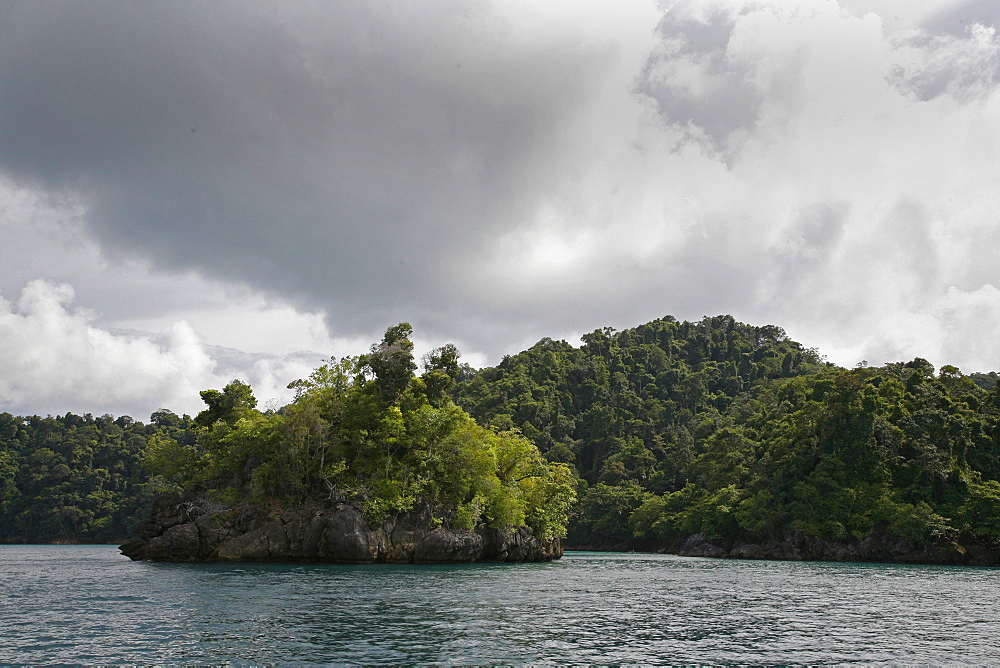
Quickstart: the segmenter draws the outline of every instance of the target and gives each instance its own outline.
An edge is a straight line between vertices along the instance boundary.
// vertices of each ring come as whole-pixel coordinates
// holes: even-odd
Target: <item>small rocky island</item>
[[[575,477],[565,464],[546,462],[533,443],[518,433],[484,428],[450,400],[445,392],[459,371],[457,350],[450,344],[427,355],[422,376],[415,376],[409,324],[389,328],[383,341],[361,357],[334,360],[289,386],[298,392],[295,401],[277,411],[258,412],[250,387],[236,379],[221,391],[209,390],[200,393],[208,408],[194,419],[200,428],[194,440],[159,438],[149,443],[144,464],[164,492],[156,497],[148,519],[138,528],[138,537],[121,546],[122,553],[134,560],[377,563],[537,562],[559,559],[569,509],[575,499]]]
[[[426,506],[421,512],[410,512],[371,527],[358,506],[346,502],[284,509],[245,504],[238,508],[217,509],[196,500],[185,500],[175,495],[163,494],[156,499],[151,517],[139,527],[139,538],[120,546],[122,553],[134,560],[187,562],[200,561],[363,563],[461,563],[484,562],[541,562],[561,558],[562,552],[559,539],[539,540],[527,526],[502,529],[481,527],[474,530],[459,530],[435,525],[434,516]]]

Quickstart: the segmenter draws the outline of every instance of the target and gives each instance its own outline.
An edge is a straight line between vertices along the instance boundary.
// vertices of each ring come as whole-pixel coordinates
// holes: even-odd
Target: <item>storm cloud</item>
[[[336,2],[0,3],[0,191],[4,200],[5,265],[0,273],[9,324],[41,318],[33,303],[56,303],[80,331],[149,328],[149,357],[177,357],[163,335],[181,320],[199,335],[210,361],[170,387],[188,389],[239,370],[211,352],[214,344],[269,355],[276,370],[297,350],[337,355],[396,321],[410,321],[428,346],[454,340],[476,363],[490,363],[545,336],[570,338],[604,325],[626,327],[666,314],[689,318],[726,312],[756,324],[774,323],[843,364],[924,357],[971,371],[996,369],[1000,358],[1000,261],[995,256],[1000,210],[1000,64],[994,14],[981,2],[944,3],[907,14],[876,1],[615,3],[426,2],[377,4],[345,0]],[[0,406],[61,411],[56,400],[7,384]],[[0,323],[0,340],[10,358],[33,355],[32,341]],[[64,283],[92,313],[83,325],[69,309]],[[141,405],[177,401],[181,390],[154,390]],[[280,372],[261,386],[281,388]]]
[[[367,3],[275,4],[179,2],[143,7],[98,3],[9,4],[2,19],[0,122],[5,172],[46,189],[74,192],[87,209],[87,223],[104,248],[123,254],[140,254],[166,270],[189,269],[226,279],[234,279],[329,310],[337,327],[368,328],[385,323],[407,304],[434,311],[462,295],[462,260],[483,252],[497,235],[529,217],[550,184],[565,177],[549,156],[566,152],[564,130],[615,56],[611,46],[573,42],[537,43],[517,34],[504,18],[462,3],[395,4],[385,8]]]

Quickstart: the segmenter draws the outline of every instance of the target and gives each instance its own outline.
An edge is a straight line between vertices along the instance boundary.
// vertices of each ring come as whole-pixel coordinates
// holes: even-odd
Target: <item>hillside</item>
[[[164,410],[155,412],[149,425],[127,417],[77,415],[16,417],[8,413],[0,413],[0,542],[46,543],[51,542],[118,542],[133,534],[152,497],[147,473],[141,465],[150,440],[164,439],[184,445],[193,444],[195,437],[190,420]]]
[[[919,546],[938,540],[993,540],[1000,537],[1000,433],[996,374],[965,376],[949,365],[938,372],[924,360],[847,370],[824,363],[816,352],[788,339],[778,327],[752,327],[722,316],[691,323],[667,318],[621,332],[601,329],[584,337],[581,348],[545,339],[526,351],[462,379],[453,390],[456,401],[482,422],[518,428],[535,441],[548,459],[570,463],[581,477],[580,496],[567,540],[571,546],[662,548],[697,534],[725,543],[778,541],[791,534],[833,541],[858,541],[883,531]]]
[[[788,339],[783,329],[773,326],[756,327],[739,323],[729,316],[718,316],[693,323],[668,317],[617,333],[608,327],[583,336],[583,345],[577,348],[563,341],[544,339],[530,349],[505,358],[498,366],[463,376],[451,392],[457,403],[482,423],[505,428],[515,427],[535,442],[548,459],[572,464],[584,482],[581,500],[570,535],[571,543],[586,545],[616,545],[633,539],[627,516],[642,503],[647,493],[665,493],[684,487],[705,440],[727,417],[738,398],[753,394],[773,380],[815,373],[828,368],[818,353]]]

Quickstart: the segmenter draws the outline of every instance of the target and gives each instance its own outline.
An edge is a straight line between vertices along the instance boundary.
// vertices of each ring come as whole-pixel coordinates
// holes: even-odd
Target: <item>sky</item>
[[[197,392],[239,378],[252,384],[261,406],[279,407],[292,397],[286,386],[331,356],[359,354],[398,321],[413,324],[418,353],[452,341],[474,367],[492,365],[546,337],[578,343],[581,334],[603,327],[628,328],[668,314],[688,321],[725,313],[752,325],[774,324],[844,367],[923,358],[970,372],[1000,369],[1000,4],[992,0],[701,0],[697,1],[591,0],[190,1],[147,3],[0,0],[0,410],[17,414],[108,413],[144,419],[158,408],[193,414],[203,407]]]

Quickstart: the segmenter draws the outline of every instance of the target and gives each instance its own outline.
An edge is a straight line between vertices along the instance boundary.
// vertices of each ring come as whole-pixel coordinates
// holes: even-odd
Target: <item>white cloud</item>
[[[937,322],[945,330],[941,347],[932,353],[938,360],[958,366],[966,372],[985,369],[982,363],[984,354],[994,359],[1000,357],[997,343],[1000,338],[1000,290],[988,284],[971,292],[952,287],[945,294],[936,310]],[[996,370],[999,365],[993,364],[988,370]]]
[[[53,412],[126,412],[158,402],[169,408],[171,403],[187,410],[194,409],[200,386],[213,381],[213,363],[188,325],[179,322],[158,339],[118,336],[92,326],[93,316],[83,311],[70,311],[68,306],[74,294],[70,286],[38,280],[27,284],[16,305],[0,299],[0,345],[5,352],[0,359],[0,397],[6,409],[16,411],[46,407]]]
[[[996,27],[974,23],[967,28],[964,35],[929,35],[922,31],[909,32],[895,38],[897,63],[891,79],[903,90],[911,91],[921,99],[927,100],[946,93],[963,103],[990,96],[1000,82],[1000,42],[997,38]]]
[[[286,386],[290,381],[307,375],[320,360],[317,355],[247,355],[206,345],[187,322],[178,321],[156,335],[112,332],[97,326],[94,313],[70,307],[75,294],[69,285],[36,279],[26,286],[15,304],[0,296],[0,409],[17,413],[60,413],[64,412],[130,414],[142,420],[159,407],[193,415],[204,408],[197,392],[210,387],[221,387],[236,376],[252,384],[262,405],[280,406],[292,397]]]

